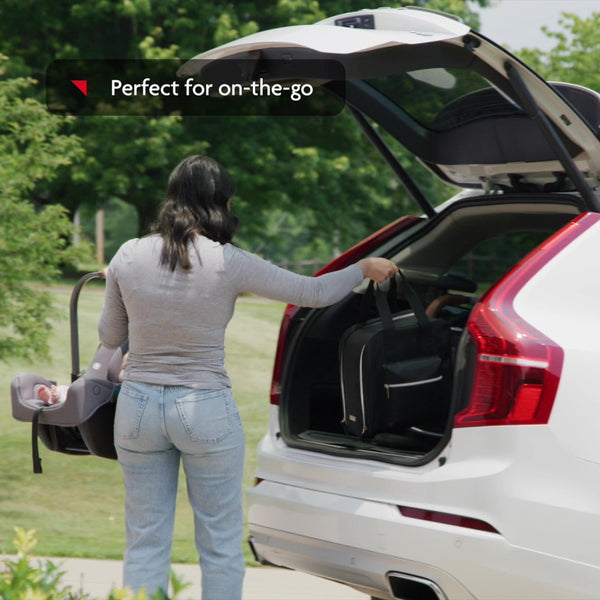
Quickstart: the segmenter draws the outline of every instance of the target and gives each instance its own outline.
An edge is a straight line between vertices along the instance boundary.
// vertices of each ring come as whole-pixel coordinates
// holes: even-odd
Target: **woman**
[[[301,306],[323,306],[337,302],[368,277],[379,282],[397,273],[397,267],[385,258],[368,258],[339,271],[312,278],[285,271],[230,243],[238,222],[230,211],[235,186],[230,174],[218,163],[207,156],[192,156],[182,161],[172,172],[153,235],[125,242],[113,259],[108,270],[105,302],[99,326],[100,341],[113,349],[129,338],[129,357],[115,417],[115,443],[126,489],[126,550],[124,560],[124,584],[136,591],[144,587],[150,595],[160,588],[167,590],[179,468],[182,460],[195,524],[195,541],[201,560],[203,600],[241,600],[244,563],[241,544],[243,527],[242,484],[244,441],[242,426],[224,366],[224,331],[232,316],[236,299],[242,293],[252,293]]]

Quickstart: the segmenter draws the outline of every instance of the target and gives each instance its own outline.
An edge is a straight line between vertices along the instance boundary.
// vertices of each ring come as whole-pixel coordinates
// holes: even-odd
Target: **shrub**
[[[33,560],[32,552],[37,543],[34,530],[26,531],[16,526],[16,537],[13,542],[17,552],[16,556],[5,561],[3,569],[0,573],[0,600],[92,600],[91,596],[81,591],[73,591],[70,586],[62,584],[61,580],[65,573],[52,561],[45,559]],[[106,600],[167,600],[167,596],[159,591],[150,597],[143,590],[136,594],[127,588],[123,589],[114,588]],[[179,594],[188,585],[181,582],[172,571],[171,576],[171,584],[174,594],[172,599],[176,600]]]

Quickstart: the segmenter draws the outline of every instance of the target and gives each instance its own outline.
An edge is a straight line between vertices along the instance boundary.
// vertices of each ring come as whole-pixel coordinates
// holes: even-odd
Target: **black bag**
[[[442,319],[429,320],[416,293],[402,276],[406,298],[411,308],[392,315],[388,299],[395,297],[395,285],[387,298],[379,288],[367,290],[367,296],[374,295],[379,318],[355,325],[346,331],[340,342],[340,361],[344,427],[349,434],[369,438],[379,433],[399,433],[410,427],[424,427],[445,419],[448,411],[451,367],[450,354],[450,325]]]

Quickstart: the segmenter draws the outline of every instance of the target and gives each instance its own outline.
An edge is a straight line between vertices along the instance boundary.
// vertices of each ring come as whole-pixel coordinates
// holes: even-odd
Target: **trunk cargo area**
[[[381,327],[381,316],[365,285],[337,304],[326,308],[301,310],[293,320],[288,334],[280,401],[280,422],[282,438],[289,446],[318,451],[417,466],[433,460],[451,439],[454,415],[467,405],[475,358],[469,336],[465,330],[471,309],[483,294],[531,251],[581,212],[578,200],[570,196],[542,195],[534,201],[501,195],[499,202],[488,196],[454,202],[448,209],[402,233],[374,254],[383,255],[397,262],[406,280],[384,291],[394,325],[393,340],[387,342],[396,348],[391,377],[382,393],[367,381],[386,359],[380,348],[370,353],[358,337],[368,338]],[[416,341],[420,334],[410,293],[427,313],[436,341]]]

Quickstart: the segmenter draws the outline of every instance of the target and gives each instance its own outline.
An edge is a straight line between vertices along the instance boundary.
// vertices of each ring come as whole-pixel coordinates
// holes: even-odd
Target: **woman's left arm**
[[[364,280],[365,274],[360,266],[355,264],[335,272],[327,273],[317,277],[311,277],[303,276],[281,268],[255,255],[230,246],[226,250],[226,263],[234,280],[238,293],[248,292],[269,298],[301,306],[317,307],[330,305],[342,299]]]

